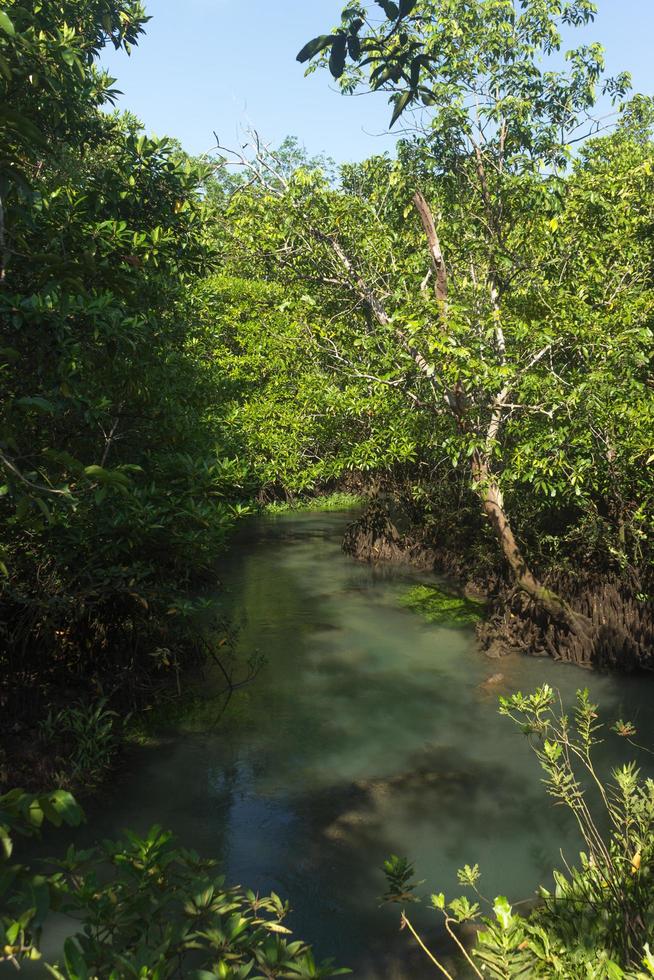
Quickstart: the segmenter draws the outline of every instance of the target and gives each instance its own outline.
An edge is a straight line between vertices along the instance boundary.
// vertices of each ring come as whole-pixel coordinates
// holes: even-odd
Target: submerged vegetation
[[[485,639],[507,636],[513,646],[584,664],[650,671],[654,664],[654,385],[651,360],[654,311],[654,101],[631,91],[628,73],[606,78],[601,46],[583,43],[560,56],[566,39],[595,18],[592,0],[383,0],[349,3],[335,29],[308,42],[297,56],[310,70],[326,67],[345,92],[388,91],[392,126],[410,119],[394,154],[341,165],[308,157],[295,139],[271,150],[258,135],[237,150],[220,145],[196,159],[173,139],[148,136],[135,116],[114,110],[118,93],[99,63],[104,48],[133,51],[150,19],[140,0],[5,0],[0,9],[0,731],[0,845],[2,849],[0,963],[31,959],[48,909],[67,912],[84,923],[53,974],[64,978],[332,976],[304,944],[285,938],[282,900],[226,887],[211,867],[158,829],[84,854],[70,851],[56,873],[33,874],[10,862],[15,834],[34,835],[44,822],[77,826],[83,814],[64,787],[96,786],[112,765],[126,718],[179,696],[189,672],[211,662],[232,690],[255,677],[257,663],[234,664],[221,602],[201,597],[241,518],[258,512],[360,507],[353,485],[375,500],[362,525],[369,559],[411,554],[482,585],[491,600]],[[551,690],[504,701],[502,709],[528,730],[552,796],[574,813],[587,850],[528,918],[498,900],[469,964],[478,975],[619,978],[652,973],[652,784],[627,765],[606,785],[593,767],[595,707],[580,696],[573,727],[553,706]],[[483,605],[418,585],[401,600],[432,623],[472,624]],[[478,905],[434,896],[448,928],[479,918]],[[609,837],[588,806],[584,779],[596,785]],[[593,121],[600,100],[613,106],[610,126]],[[407,892],[410,865],[387,868]],[[35,796],[15,788],[27,775],[41,792]],[[460,880],[476,890],[477,870],[466,868]]]
[[[450,626],[467,626],[475,624],[482,619],[485,606],[484,602],[450,594],[436,587],[424,585],[418,585],[411,588],[400,597],[400,604],[419,614],[429,623]]]

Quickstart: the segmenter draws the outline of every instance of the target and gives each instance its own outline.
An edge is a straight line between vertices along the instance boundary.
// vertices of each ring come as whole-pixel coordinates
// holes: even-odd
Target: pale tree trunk
[[[489,454],[476,451],[471,458],[471,472],[472,482],[485,514],[489,518],[504,557],[511,571],[515,584],[554,619],[579,637],[588,638],[591,631],[591,623],[573,610],[565,600],[542,585],[531,570],[516,538],[506,511],[499,483],[489,463]],[[437,371],[400,327],[394,326],[394,332],[397,339],[431,387],[435,410],[439,411],[439,403],[447,405],[461,433],[470,432],[467,409],[468,399],[461,383],[457,382],[453,389],[447,390],[440,382]],[[336,238],[313,228],[313,234],[329,247],[349,286],[377,322],[384,328],[394,325],[383,304]],[[446,306],[448,283],[446,266],[432,213],[424,196],[418,191],[413,199],[426,235],[434,278],[434,290],[439,309],[441,329],[445,330],[447,325]],[[498,436],[502,423],[503,407],[510,390],[506,388],[494,399],[491,418],[486,435],[486,443],[490,448]],[[504,357],[504,339],[502,334],[500,354]],[[541,353],[532,360],[540,359]]]
[[[433,216],[428,203],[419,190],[414,195],[413,201],[422,223],[427,239],[435,277],[435,287],[436,297],[439,304],[444,304],[447,298],[448,286],[447,271]]]
[[[487,454],[475,450],[471,458],[471,472],[474,488],[480,499],[485,514],[490,521],[504,557],[510,569],[516,585],[534,601],[541,605],[550,616],[576,633],[584,636],[588,635],[590,623],[574,611],[564,599],[545,587],[532,572],[516,538],[506,511],[503,496],[498,482],[492,471]],[[428,203],[420,192],[415,193],[414,204],[420,217],[427,240],[435,279],[435,292],[441,316],[444,315],[448,284],[446,267],[432,213]],[[457,383],[456,389],[447,399],[461,433],[469,431],[465,410],[466,398],[461,384]],[[505,388],[494,401],[492,416],[486,435],[486,443],[490,448],[498,436],[502,421],[502,405],[509,392]],[[500,353],[503,359],[505,355],[504,335],[500,333]],[[492,295],[493,303],[497,304],[496,295]]]
[[[475,488],[481,500],[484,512],[489,519],[501,548],[504,557],[511,570],[516,585],[533,600],[542,606],[553,619],[567,626],[575,633],[585,637],[589,634],[590,623],[580,614],[576,613],[564,599],[544,586],[532,572],[516,539],[506,511],[502,492],[496,479],[492,476],[487,463],[481,454],[475,453],[472,458],[471,469]]]

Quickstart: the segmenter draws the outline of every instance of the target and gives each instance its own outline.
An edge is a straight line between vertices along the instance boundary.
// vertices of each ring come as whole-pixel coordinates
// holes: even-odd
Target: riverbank
[[[487,615],[476,631],[486,655],[497,659],[514,652],[535,656],[544,656],[585,667],[609,668],[626,672],[654,670],[654,605],[638,581],[619,576],[613,571],[579,570],[548,568],[542,576],[543,586],[559,595],[589,624],[587,636],[581,636],[552,620],[539,605],[515,587],[498,564],[483,560],[464,548],[455,551],[440,539],[434,528],[414,524],[391,497],[372,500],[364,513],[347,528],[343,545],[346,553],[361,561],[404,564],[445,575],[456,584],[464,597],[486,599]]]
[[[250,522],[301,515],[349,513],[353,518],[344,529],[343,550],[355,560],[401,567],[407,566],[445,576],[455,597],[472,602],[478,642],[487,657],[499,660],[512,653],[549,657],[582,666],[607,667],[625,671],[651,670],[654,662],[654,618],[650,604],[639,598],[615,577],[551,572],[544,580],[598,627],[591,655],[515,589],[492,563],[475,561],[464,548],[457,552],[437,541],[432,531],[413,523],[391,497],[365,498],[362,485],[355,491],[330,491],[314,497],[267,503]],[[112,773],[128,746],[148,737],[149,723],[146,719],[155,703],[161,716],[162,702],[169,702],[171,712],[190,693],[181,689],[193,684],[218,651],[197,626],[200,620],[206,625],[214,596],[196,597],[177,603],[176,620],[180,614],[189,622],[188,635],[195,638],[185,657],[178,659],[169,648],[158,647],[148,683],[149,695],[126,707],[118,690],[112,699],[99,690],[96,676],[86,692],[79,690],[72,704],[64,708],[55,699],[37,723],[24,717],[4,733],[0,767],[0,790],[19,786],[37,792],[56,785],[87,793]],[[221,613],[216,646],[229,655],[231,625]],[[170,629],[170,614],[161,621]],[[128,713],[128,727],[122,723]]]
[[[266,516],[272,516],[276,514],[282,514],[308,512],[334,512],[352,510],[365,506],[367,498],[362,492],[334,491],[320,495],[309,497],[296,497],[289,500],[275,501],[262,505],[262,513]]]
[[[353,562],[342,550],[344,532],[357,513],[298,511],[244,523],[219,571],[225,616],[234,624],[234,656],[239,663],[260,655],[263,663],[255,682],[235,693],[225,711],[221,669],[207,664],[202,683],[157,710],[154,738],[127,754],[85,806],[88,823],[73,834],[76,848],[88,848],[98,839],[114,839],[125,826],[144,836],[153,822],[171,829],[184,844],[219,861],[221,874],[264,895],[274,891],[292,904],[288,927],[314,945],[317,953],[352,967],[358,980],[429,980],[431,964],[398,927],[396,907],[378,908],[384,884],[380,868],[388,855],[407,853],[431,888],[458,895],[457,869],[466,861],[482,866],[484,894],[507,894],[511,901],[526,899],[540,883],[548,885],[561,848],[572,858],[580,845],[561,808],[547,806],[537,766],[509,723],[497,715],[497,697],[550,683],[571,706],[577,687],[588,686],[608,723],[619,717],[636,719],[644,744],[654,741],[650,708],[651,685],[641,679],[582,672],[546,659],[510,656],[499,667],[481,656],[471,619],[479,603],[459,603],[452,617],[422,615],[409,598],[444,587],[447,582],[407,564]],[[447,936],[426,903],[411,910],[415,926],[452,970],[460,970]],[[624,741],[608,733],[600,764],[606,769],[620,761]]]

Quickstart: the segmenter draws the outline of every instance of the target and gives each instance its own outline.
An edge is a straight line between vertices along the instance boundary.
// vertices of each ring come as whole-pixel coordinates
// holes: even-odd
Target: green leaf
[[[68,826],[77,827],[84,821],[84,812],[70,792],[62,790],[58,790],[48,796],[49,807],[47,811],[49,817],[52,821],[52,812],[56,813],[57,817]]]
[[[507,929],[511,924],[513,920],[512,909],[506,897],[502,896],[498,896],[495,900],[493,910],[497,918],[503,929]]]
[[[44,813],[39,801],[38,798],[34,798],[30,802],[26,812],[26,816],[30,824],[37,829],[42,826],[44,818]]]
[[[10,64],[4,56],[0,55],[0,71],[8,81],[11,81],[13,74]]]
[[[643,964],[648,970],[651,975],[654,976],[654,956],[650,949],[649,943],[645,943],[644,950],[645,955],[643,960]]]
[[[12,839],[6,826],[0,824],[0,856],[4,856],[5,859],[9,859],[11,856],[13,848],[13,844]]]
[[[0,11],[0,29],[11,36],[15,36],[15,29],[14,25],[12,21],[9,17],[4,11]]]
[[[347,41],[348,52],[352,61],[358,61],[361,56],[361,42],[358,36],[354,35],[349,35]]]
[[[391,120],[390,127],[391,129],[402,114],[412,98],[412,92],[408,91],[402,93],[394,99],[395,103],[395,106]]]
[[[129,478],[123,473],[116,470],[108,470],[98,465],[93,464],[84,468],[85,475],[91,479],[100,483],[121,485],[127,487],[131,486]]]
[[[45,147],[47,142],[42,133],[28,117],[14,109],[8,106],[0,106],[0,124],[5,123],[29,140],[41,147]]]
[[[321,35],[308,42],[301,50],[296,57],[297,62],[303,63],[309,60],[333,43],[335,35]]]
[[[346,50],[347,40],[345,35],[341,34],[336,37],[333,43],[329,63],[329,68],[333,77],[337,79],[341,77],[344,71],[345,65]]]
[[[26,396],[16,400],[15,404],[21,407],[34,408],[51,415],[55,414],[56,409],[53,403],[47,399],[40,396]]]
[[[67,970],[71,978],[75,980],[87,980],[89,973],[81,951],[73,939],[69,938],[64,942],[64,958]]]
[[[51,520],[51,514],[50,510],[44,500],[40,497],[35,497],[35,502],[37,506],[41,511],[48,522],[52,521]]]
[[[390,20],[394,20],[398,19],[400,12],[396,3],[392,2],[392,0],[375,0],[383,10],[385,14]]]

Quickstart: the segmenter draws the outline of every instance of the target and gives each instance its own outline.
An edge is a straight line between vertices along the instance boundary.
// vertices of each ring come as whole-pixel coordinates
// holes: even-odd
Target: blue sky
[[[246,126],[257,128],[265,139],[277,144],[285,135],[296,135],[312,153],[326,152],[338,161],[354,160],[392,148],[397,137],[384,134],[390,117],[385,95],[344,98],[335,89],[325,71],[304,79],[304,69],[294,60],[298,50],[309,38],[327,31],[338,20],[342,3],[336,0],[151,0],[147,4],[151,18],[146,35],[130,57],[111,52],[103,59],[109,71],[117,77],[122,96],[119,107],[133,111],[153,134],[177,136],[189,152],[201,152],[213,145],[212,130],[216,130],[225,145],[235,145]],[[654,95],[654,0],[599,0],[600,13],[592,29],[575,32],[575,37],[599,41],[606,47],[608,71],[631,70],[635,89]]]

